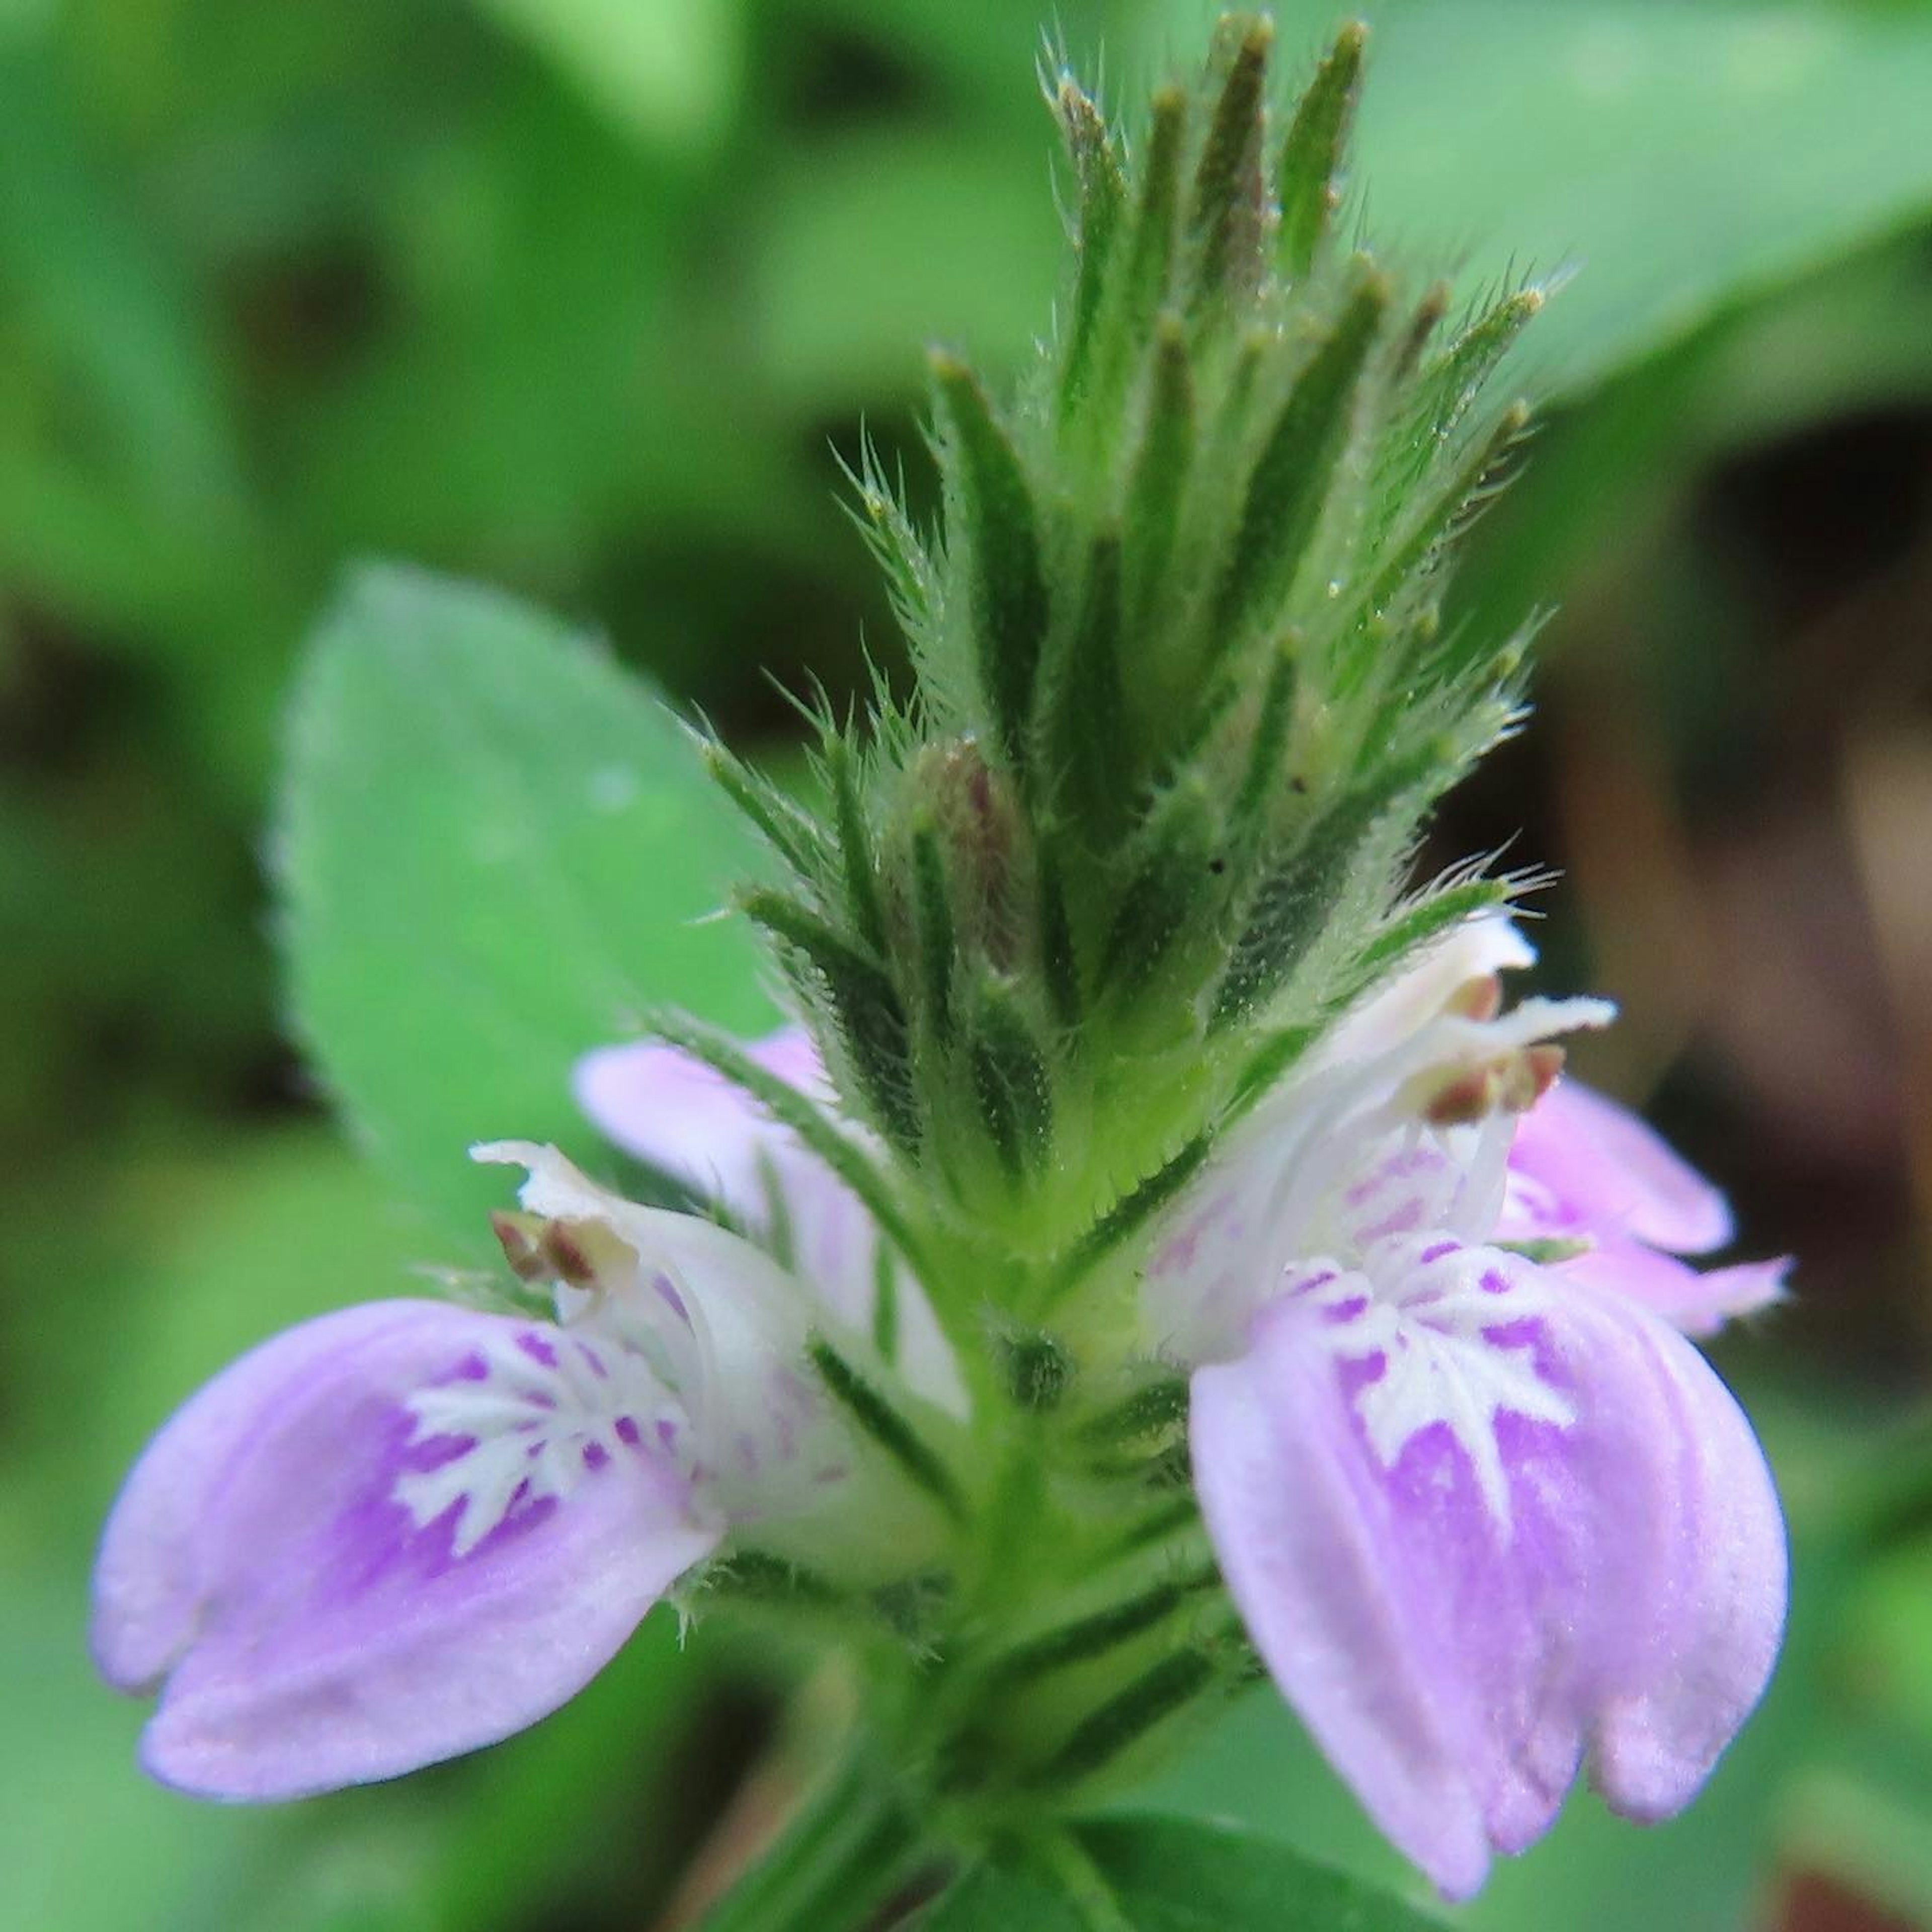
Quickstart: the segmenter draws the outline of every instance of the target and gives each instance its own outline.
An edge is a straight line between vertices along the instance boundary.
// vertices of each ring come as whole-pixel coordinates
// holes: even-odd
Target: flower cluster
[[[815,814],[707,744],[712,771],[772,848],[778,878],[739,902],[770,944],[798,1024],[750,1046],[674,1014],[577,1066],[578,1102],[610,1143],[687,1190],[692,1212],[638,1206],[541,1145],[494,1142],[472,1151],[527,1175],[496,1231],[518,1288],[496,1307],[388,1301],[326,1316],[263,1345],[190,1400],[141,1459],[109,1522],[97,1576],[96,1656],[116,1685],[161,1688],[144,1756],[167,1783],[220,1798],[279,1798],[396,1774],[498,1739],[571,1696],[662,1600],[694,1617],[788,1600],[861,1661],[875,1726],[929,1832],[957,1845],[1133,1776],[1190,1712],[1269,1676],[1391,1840],[1451,1896],[1545,1831],[1582,1767],[1619,1811],[1652,1820],[1688,1802],[1762,1691],[1780,1640],[1786,1585],[1780,1512],[1751,1430],[1689,1336],[1776,1300],[1781,1264],[1697,1265],[1732,1235],[1724,1201],[1628,1113],[1562,1076],[1562,1036],[1609,1019],[1600,1001],[1503,999],[1502,976],[1532,957],[1507,909],[1517,886],[1470,869],[1406,893],[1402,880],[1432,801],[1520,716],[1520,640],[1486,641],[1441,618],[1452,539],[1522,423],[1478,396],[1536,298],[1507,296],[1438,342],[1448,306],[1333,244],[1340,159],[1362,44],[1345,32],[1274,140],[1264,20],[1226,21],[1198,89],[1162,88],[1133,142],[1069,79],[1052,95],[1072,164],[1073,267],[1060,328],[1018,409],[1003,412],[956,358],[934,364],[946,532],[921,534],[867,462],[858,509],[890,577],[919,680],[908,702],[881,688],[866,730],[822,719]]]
[[[1781,1520],[1759,1448],[1723,1384],[1683,1339],[1777,1296],[1777,1266],[1695,1270],[1679,1257],[1728,1238],[1723,1200],[1618,1106],[1554,1074],[1549,1036],[1606,1017],[1596,1002],[1530,1002],[1496,1015],[1496,971],[1528,956],[1510,926],[1475,922],[1356,1012],[1171,1210],[1144,1268],[1139,1329],[1120,1352],[1186,1372],[1191,1480],[1220,1574],[1267,1669],[1390,1837],[1452,1894],[1480,1883],[1491,1846],[1518,1850],[1546,1828],[1586,1752],[1610,1802],[1640,1819],[1666,1816],[1689,1798],[1760,1693],[1777,1648],[1785,1592]],[[615,1142],[704,1186],[741,1231],[628,1204],[540,1147],[488,1145],[478,1157],[524,1164],[524,1213],[500,1224],[516,1272],[554,1288],[554,1318],[526,1319],[422,1301],[384,1302],[317,1319],[258,1348],[194,1399],[147,1451],[114,1513],[100,1562],[96,1654],[118,1684],[166,1684],[144,1748],[151,1770],[183,1789],[226,1798],[282,1798],[394,1774],[490,1742],[542,1715],[580,1687],[679,1580],[740,1550],[796,1558],[849,1585],[918,1574],[974,1533],[970,1485],[910,1479],[854,1390],[886,1404],[938,1471],[957,1464],[974,1419],[958,1364],[922,1293],[839,1177],[739,1091],[676,1050],[647,1043],[596,1054],[578,1071],[583,1102]],[[803,1085],[820,1078],[808,1043],[792,1031],[756,1050]],[[877,1340],[889,1297],[898,1340]]]

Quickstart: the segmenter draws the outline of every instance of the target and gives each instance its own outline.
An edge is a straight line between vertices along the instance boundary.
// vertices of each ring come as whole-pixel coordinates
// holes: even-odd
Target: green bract
[[[1524,639],[1445,631],[1439,609],[1454,536],[1507,463],[1526,412],[1487,400],[1483,386],[1540,298],[1524,290],[1450,327],[1443,289],[1414,290],[1336,232],[1343,146],[1360,70],[1363,30],[1345,29],[1292,112],[1270,110],[1269,22],[1232,16],[1197,85],[1162,87],[1130,130],[1062,73],[1050,89],[1066,152],[1072,266],[1051,339],[1016,398],[1000,400],[956,353],[931,357],[944,528],[920,530],[869,452],[854,481],[857,515],[886,573],[918,674],[910,700],[880,691],[862,726],[821,718],[818,763],[827,809],[807,818],[720,751],[715,767],[783,862],[784,881],[741,902],[776,950],[845,1100],[888,1143],[924,1212],[967,1231],[985,1265],[1046,1278],[1004,1298],[1030,1316],[1057,1300],[1197,1162],[1203,1137],[1286,1067],[1325,1022],[1416,944],[1510,888],[1465,875],[1404,898],[1400,883],[1429,808],[1516,719]]]

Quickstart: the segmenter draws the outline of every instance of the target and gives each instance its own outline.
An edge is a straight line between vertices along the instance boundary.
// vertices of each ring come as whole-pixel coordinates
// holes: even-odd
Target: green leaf
[[[496,593],[389,567],[362,572],[320,626],[293,710],[278,863],[297,1019],[325,1079],[392,1182],[483,1256],[488,1209],[501,1203],[501,1178],[472,1171],[465,1150],[472,1141],[504,1134],[553,1142],[595,1166],[601,1145],[570,1098],[571,1067],[581,1053],[633,1032],[650,1008],[680,1004],[742,1031],[768,1016],[742,928],[706,919],[752,861],[747,835],[704,776],[696,752],[641,684],[565,626]]]
[[[1106,1819],[1078,1827],[1071,1840],[1012,1864],[992,1863],[972,1871],[919,1922],[921,1932],[1002,1932],[1022,1925],[1030,1932],[1420,1932],[1436,1922],[1392,1896],[1330,1870],[1266,1840],[1224,1827],[1154,1814]]]
[[[722,130],[734,106],[742,62],[744,28],[741,0],[479,0],[484,10],[551,62],[560,74],[624,132],[670,148],[707,146]]]
[[[1366,196],[1378,233],[1412,238],[1432,267],[1455,250],[1460,286],[1471,291],[1522,272],[1581,269],[1532,332],[1528,352],[1567,389],[1580,390],[1686,334],[1714,314],[1922,217],[1932,204],[1932,142],[1924,137],[1924,103],[1932,92],[1932,16],[1924,9],[1616,1],[1555,7],[1526,0],[1385,0],[1376,8],[1350,180]],[[1282,47],[1314,49],[1335,25],[1330,0],[1285,0],[1274,9]]]

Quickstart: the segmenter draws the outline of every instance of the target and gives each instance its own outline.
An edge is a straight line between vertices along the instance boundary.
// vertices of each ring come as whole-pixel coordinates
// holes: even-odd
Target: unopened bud
[[[976,950],[1003,970],[1012,964],[1018,948],[1023,920],[1020,878],[1028,857],[1024,818],[1010,777],[989,764],[976,740],[969,736],[934,743],[920,751],[908,774],[914,825],[928,825],[938,842],[961,948]]]

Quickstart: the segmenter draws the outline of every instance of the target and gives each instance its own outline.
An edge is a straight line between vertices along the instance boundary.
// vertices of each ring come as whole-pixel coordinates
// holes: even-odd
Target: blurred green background
[[[140,1714],[93,1683],[82,1647],[88,1555],[121,1472],[169,1408],[240,1347],[304,1313],[398,1290],[445,1251],[331,1125],[282,1020],[264,856],[283,704],[302,636],[352,559],[398,555],[515,589],[598,632],[740,742],[782,756],[790,715],[764,676],[846,689],[892,629],[835,492],[864,422],[922,489],[920,350],[937,337],[1016,372],[1049,316],[1058,255],[1034,0],[4,0],[0,39],[0,1110],[8,1186],[0,1252],[0,1928],[593,1931],[665,1924],[775,1800],[768,1746],[810,1755],[811,1718],[782,1714],[784,1668],[653,1625],[580,1703],[522,1740],[400,1785],[269,1814],[202,1808],[146,1786],[132,1764]],[[1479,621],[1551,604],[1538,722],[1453,803],[1438,844],[1564,868],[1540,934],[1549,983],[1613,994],[1628,1013],[1586,1070],[1652,1112],[1736,1196],[1753,1250],[1798,1254],[1796,1304],[1721,1352],[1760,1419],[1788,1498],[1798,1559],[1792,1645],[1769,1705],[1687,1820],[1641,1834],[1579,1799],[1555,1838],[1462,1916],[1484,1928],[1749,1927],[1811,1932],[1932,1925],[1932,8],[1915,0],[1767,7],[1700,0],[1396,0],[1366,7],[1376,40],[1354,188],[1382,248],[1467,281],[1576,268],[1518,373],[1550,404],[1523,480],[1480,524],[1460,596]],[[1159,1793],[1407,1885],[1276,1706],[1258,1695],[1166,1777]],[[1055,30],[1119,98],[1196,46],[1205,10],[1172,0],[1059,0]],[[1338,15],[1300,0],[1276,9],[1288,65],[1304,64]]]

